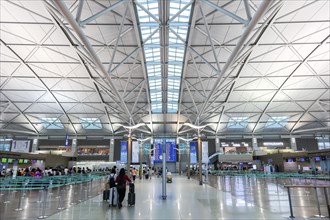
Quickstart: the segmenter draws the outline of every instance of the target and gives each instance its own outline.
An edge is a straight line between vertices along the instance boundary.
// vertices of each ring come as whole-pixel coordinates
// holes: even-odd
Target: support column
[[[181,174],[181,153],[180,144],[178,144],[177,146],[178,148],[178,152],[177,150],[178,154],[178,160],[179,164],[179,168],[178,171],[180,176]]]
[[[215,141],[216,145],[216,152],[222,153],[223,154],[224,150],[223,152],[223,147],[221,145],[221,141],[219,137],[216,137]],[[221,154],[220,153],[217,157],[218,159],[217,168],[219,168],[221,160],[220,159]]]
[[[202,185],[203,184],[202,175],[202,147],[201,138],[199,134],[198,136],[198,155],[199,171],[199,185]]]
[[[109,151],[109,162],[114,162],[114,145],[115,147],[114,142],[114,138],[113,136],[110,140]]]
[[[252,140],[252,146],[254,151],[257,151],[261,149],[258,148],[257,139],[258,138],[253,137]]]
[[[310,158],[310,166],[312,174],[316,173],[316,167],[315,158]]]
[[[31,152],[36,152],[38,150],[38,146],[39,142],[37,138],[33,139],[33,140]]]
[[[187,170],[187,176],[189,180],[190,178],[190,143],[187,141],[186,145],[187,143],[187,150],[188,148],[187,153],[187,165],[188,163]]]
[[[163,145],[162,150],[163,150],[162,155],[162,166],[163,170],[162,175],[162,196],[163,200],[165,200],[167,196],[166,193],[166,148],[165,143],[161,144]]]
[[[223,153],[223,147],[221,147],[220,140],[219,136],[218,138],[217,136],[215,140],[216,146],[216,151],[222,153]]]
[[[131,159],[132,151],[132,139],[129,135],[128,139],[128,143],[127,158],[127,171],[129,175],[130,172]]]
[[[77,147],[78,143],[76,142],[78,142],[76,138],[74,138],[73,140],[72,138],[71,152],[71,153],[75,158],[77,155]]]
[[[296,152],[297,148],[296,139],[292,137],[290,139],[290,143],[291,149],[295,150]]]
[[[142,160],[143,156],[142,151],[142,142],[140,142],[139,151],[139,161],[140,165],[139,172],[139,179],[142,179],[143,171]],[[141,138],[142,140],[142,137]]]
[[[72,138],[72,143],[70,149],[71,150],[67,152],[63,152],[62,155],[62,156],[69,157],[77,157],[77,140],[75,137],[73,140]]]

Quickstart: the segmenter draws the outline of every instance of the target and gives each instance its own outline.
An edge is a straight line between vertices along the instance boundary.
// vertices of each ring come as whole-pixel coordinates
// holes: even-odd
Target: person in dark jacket
[[[123,168],[121,168],[119,172],[119,174],[116,178],[117,187],[118,195],[118,208],[121,208],[122,206],[122,201],[124,200],[126,192],[126,183],[128,182],[132,182],[129,177],[125,174],[125,169]]]

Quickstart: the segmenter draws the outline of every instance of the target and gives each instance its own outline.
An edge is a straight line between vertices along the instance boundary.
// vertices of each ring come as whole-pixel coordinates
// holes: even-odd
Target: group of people
[[[142,171],[142,177],[144,177],[146,179],[151,179],[152,175],[153,177],[154,169],[150,167],[149,168],[145,167]],[[137,175],[140,175],[139,170],[138,170],[134,167],[130,169],[130,173],[132,177],[133,181],[135,181]]]
[[[126,188],[127,182],[133,182],[126,174],[124,167],[119,170],[119,174],[117,176],[116,166],[114,166],[111,170],[111,171],[108,182],[109,182],[110,189],[114,187],[116,187],[118,194],[118,208],[120,208],[122,207],[122,203],[125,197],[126,193]],[[114,179],[114,184],[113,182]]]
[[[17,169],[16,174],[16,176],[30,176],[34,177],[53,176],[58,176],[76,174],[87,174],[92,172],[92,170],[87,167],[88,168],[74,167],[69,168],[67,167],[59,167],[55,168],[51,167],[47,167],[43,170],[38,167],[36,168],[30,167],[26,167],[28,168],[21,168]],[[11,169],[3,169],[0,173],[0,177],[13,176],[15,170]]]

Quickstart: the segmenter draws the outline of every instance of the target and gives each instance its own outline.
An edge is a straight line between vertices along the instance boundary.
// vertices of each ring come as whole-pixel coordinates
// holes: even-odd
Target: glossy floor
[[[65,219],[66,220],[84,219],[88,220],[93,219],[171,219],[230,219],[234,220],[245,219],[257,220],[260,219],[289,219],[290,213],[287,193],[286,189],[279,184],[258,179],[249,179],[241,177],[226,178],[216,177],[210,177],[210,185],[206,185],[200,186],[196,180],[192,179],[188,180],[185,176],[173,176],[173,183],[168,183],[166,190],[167,199],[163,201],[162,194],[161,178],[154,178],[150,180],[136,180],[136,205],[133,207],[128,207],[125,201],[123,209],[109,207],[107,203],[102,201],[102,196],[100,195],[62,211],[47,218],[51,220]],[[313,217],[318,213],[315,196],[304,189],[297,192],[293,192],[293,199],[295,215],[296,219],[328,219]],[[303,201],[307,198],[312,205],[306,205]],[[326,207],[322,207],[320,212],[327,214]],[[323,203],[322,198],[320,202]]]

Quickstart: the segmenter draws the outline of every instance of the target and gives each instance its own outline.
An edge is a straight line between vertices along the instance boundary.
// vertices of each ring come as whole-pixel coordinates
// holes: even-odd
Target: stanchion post
[[[79,202],[83,201],[82,196],[83,198],[82,190],[82,186],[83,188],[82,183],[80,183],[80,193],[79,191],[80,199],[78,200]]]
[[[3,190],[1,185],[0,188],[0,196],[4,195]]]
[[[86,182],[86,186],[84,187],[85,189],[84,188],[85,194],[85,202],[88,198],[88,182]]]
[[[326,204],[328,213],[328,218],[330,218],[330,206],[327,194],[327,190],[325,186],[324,188],[324,192]]]
[[[18,205],[18,208],[14,209],[17,211],[22,211],[23,209],[21,207],[22,200],[23,194],[23,190],[21,190],[20,193]]]
[[[42,190],[39,190],[38,196],[38,200],[35,202],[40,203],[42,202]]]
[[[57,209],[59,210],[63,210],[64,208],[62,205],[63,191],[63,189],[60,189],[59,194],[58,208]]]
[[[290,187],[287,186],[288,197],[289,201],[290,215],[289,217],[292,218],[296,218],[293,216],[292,201],[291,200]]]
[[[87,197],[92,197],[92,193],[93,195],[92,191],[93,187],[92,189],[92,183],[93,179],[90,179],[89,184],[89,196]]]
[[[317,203],[318,213],[318,217],[319,217],[323,216],[321,214],[320,204],[317,192],[317,187],[314,187],[315,194]]]
[[[45,186],[43,191],[44,193],[43,206],[42,211],[42,215],[37,218],[39,219],[43,219],[48,217],[45,215],[45,211],[47,202],[48,192],[47,187]]]
[[[4,204],[9,203],[10,203],[9,196],[9,191],[8,189],[4,195],[5,198],[3,203],[6,203]]]

